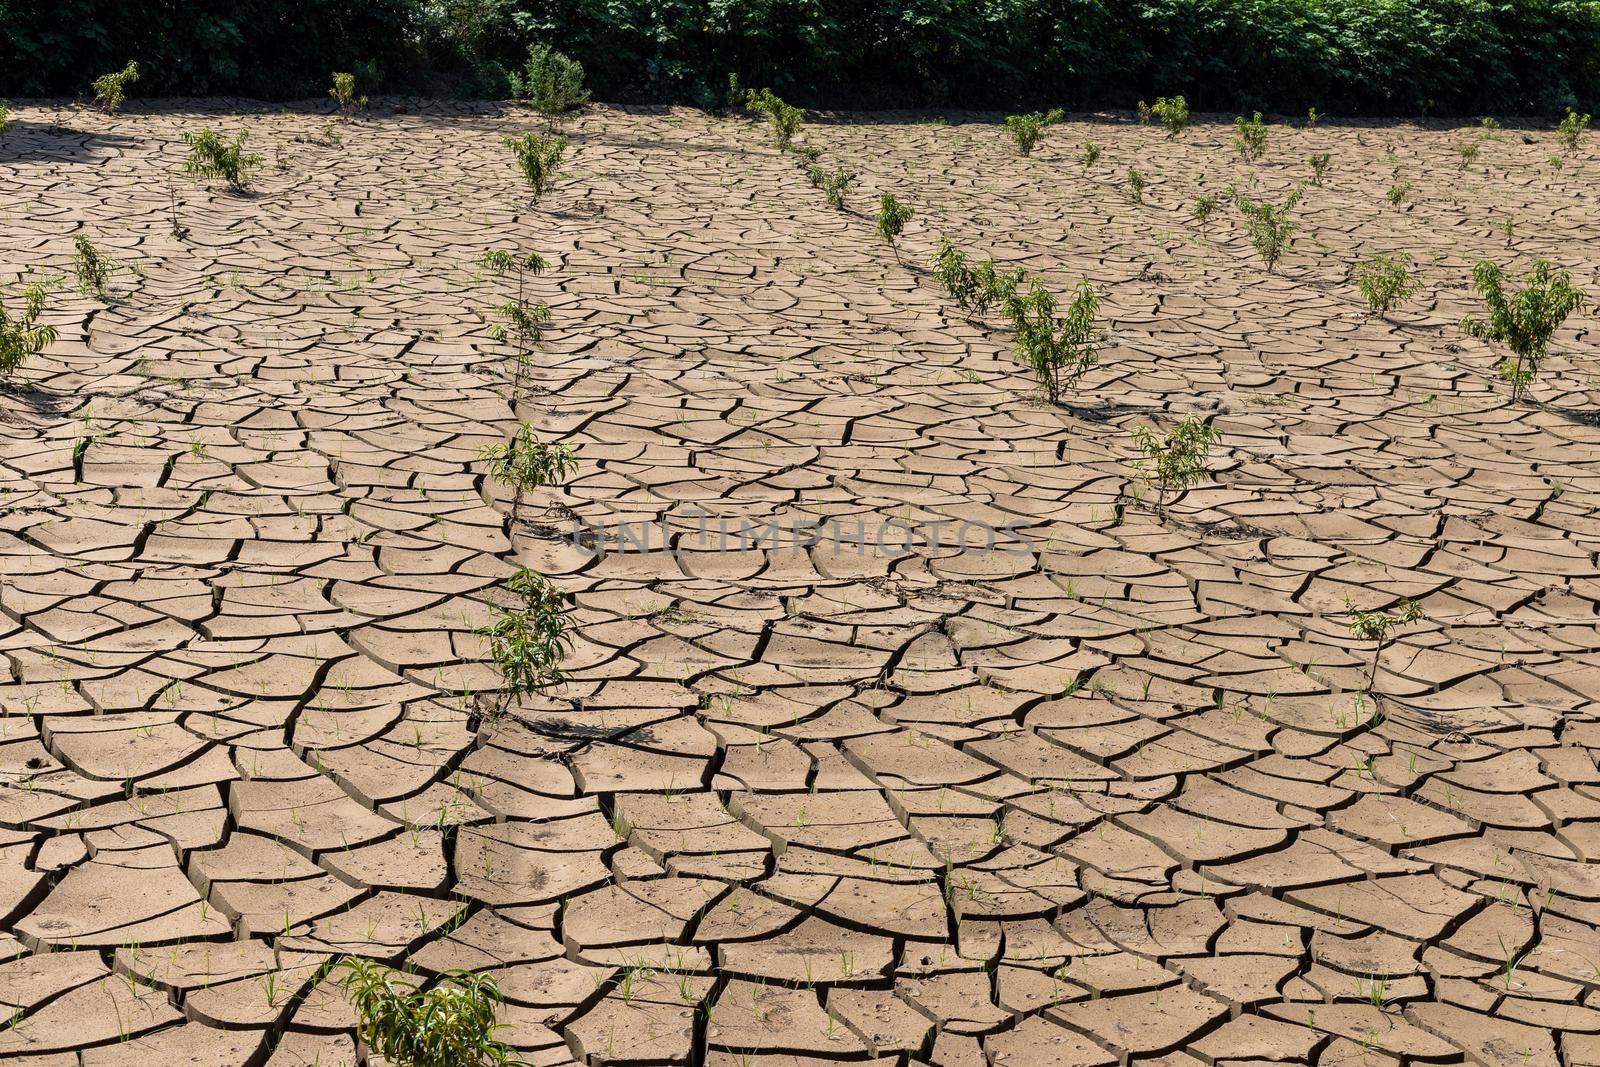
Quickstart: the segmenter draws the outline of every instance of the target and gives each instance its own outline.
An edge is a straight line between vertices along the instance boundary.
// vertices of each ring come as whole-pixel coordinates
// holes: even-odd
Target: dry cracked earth
[[[66,274],[78,233],[126,264],[106,300],[58,289],[46,313],[61,337],[0,389],[0,999],[0,1060],[28,1067],[357,1063],[354,1016],[329,965],[343,955],[494,974],[505,994],[502,1037],[530,1064],[899,1065],[1600,1064],[1600,427],[1600,352],[1584,313],[1563,328],[1529,403],[1512,403],[1492,373],[1498,351],[1461,333],[1473,261],[1553,259],[1595,292],[1600,263],[1593,149],[1562,156],[1549,127],[1500,130],[1465,170],[1456,150],[1477,128],[1390,123],[1274,129],[1263,162],[1238,162],[1225,115],[1173,139],[1107,115],[1070,120],[1020,159],[990,117],[838,116],[809,125],[804,140],[861,177],[847,211],[833,211],[756,124],[680,110],[597,108],[570,123],[568,164],[552,193],[531,204],[501,139],[536,122],[516,110],[392,101],[325,137],[325,115],[183,101],[107,116],[40,102],[18,108],[0,155],[0,270]],[[1014,361],[1007,329],[952,306],[925,269],[939,233],[1067,291],[1083,277],[1102,291],[1108,346],[1068,406],[1048,406]],[[500,682],[477,633],[518,563],[544,573],[569,596],[577,634],[564,684],[479,727],[475,713]],[[542,252],[553,268],[530,285],[554,320],[517,412],[490,316],[509,284],[475,266],[489,247]],[[1157,518],[1130,472],[1132,429],[1194,413],[1222,432],[1209,479]],[[1231,183],[1281,196],[1323,151],[1332,165],[1301,206],[1299,241],[1274,274],[1264,271],[1232,209],[1197,225],[1189,205]],[[576,447],[578,472],[532,500],[516,529],[478,454],[521,421]],[[181,133],[247,130],[264,164],[249,196],[185,179]],[[1388,319],[1365,314],[1347,272],[1359,256],[1398,249],[1418,257],[1423,290]],[[1408,598],[1426,610],[1380,653],[1350,635],[1350,614]],[[917,211],[897,253],[874,238],[869,210],[888,191]],[[1130,164],[1150,177],[1142,204],[1121,188]]]

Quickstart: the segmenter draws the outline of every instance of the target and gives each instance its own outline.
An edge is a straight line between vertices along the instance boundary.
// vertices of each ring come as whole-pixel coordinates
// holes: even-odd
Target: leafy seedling
[[[21,291],[23,308],[19,315],[13,315],[0,303],[0,378],[7,378],[20,367],[26,359],[38,354],[57,339],[58,333],[55,327],[39,323],[49,289],[46,283],[34,282],[24,286]]]
[[[1008,272],[1000,270],[992,258],[983,260],[975,266],[971,265],[967,256],[941,235],[933,260],[933,276],[962,310],[983,314],[993,307],[1006,305],[1025,276],[1021,268]]]
[[[1404,253],[1379,253],[1362,260],[1354,266],[1353,275],[1364,301],[1372,312],[1382,315],[1386,315],[1414,294],[1419,286],[1409,256]]]
[[[561,164],[567,145],[567,139],[563,136],[546,136],[530,131],[513,138],[506,138],[505,143],[513,152],[517,166],[537,202],[550,187]]]
[[[1134,430],[1134,446],[1144,457],[1133,465],[1136,476],[1157,491],[1156,515],[1164,520],[1169,495],[1178,493],[1203,481],[1208,473],[1209,450],[1220,441],[1220,432],[1197,416],[1186,416],[1170,431],[1162,435],[1146,424]]]
[[[515,98],[528,100],[537,111],[553,124],[561,117],[588,104],[591,97],[584,83],[585,71],[581,63],[543,43],[534,43],[529,49],[527,60],[521,73],[512,72],[510,76],[511,89]]]
[[[1101,147],[1098,143],[1090,141],[1083,144],[1081,156],[1082,164],[1085,171],[1097,163],[1102,153]]]
[[[130,61],[123,70],[99,76],[92,82],[95,104],[107,114],[115,114],[125,101],[128,86],[139,80],[138,62]]]
[[[1385,199],[1391,206],[1398,207],[1406,201],[1409,196],[1412,187],[1410,182],[1400,182],[1391,186],[1385,194]]]
[[[1373,641],[1373,647],[1366,686],[1367,692],[1372,693],[1380,655],[1392,632],[1400,626],[1415,621],[1424,617],[1421,607],[1415,600],[1409,598],[1401,601],[1395,612],[1391,613],[1380,611],[1352,611],[1349,627],[1352,638]]]
[[[544,579],[526,568],[519,568],[507,582],[507,589],[519,602],[513,607],[496,606],[496,621],[476,631],[488,642],[490,657],[502,674],[501,706],[559,683],[565,677],[559,665],[572,644],[564,595]]]
[[[906,224],[913,216],[912,209],[899,201],[891,194],[883,194],[880,198],[875,230],[877,235],[891,245],[898,252],[896,243]]]
[[[1052,403],[1058,402],[1064,390],[1076,388],[1083,375],[1096,364],[1103,335],[1096,324],[1099,303],[1098,296],[1087,281],[1079,281],[1065,315],[1057,316],[1054,296],[1036,281],[1026,295],[1014,298],[1007,303],[1015,331],[1015,348],[1018,359],[1030,369]]]
[[[1572,152],[1577,150],[1584,134],[1588,129],[1591,119],[1591,115],[1587,113],[1580,115],[1574,110],[1569,108],[1567,114],[1558,125],[1558,135],[1562,144],[1567,151]]]
[[[1331,155],[1325,152],[1311,155],[1309,161],[1313,174],[1313,183],[1320,186],[1331,163]]]
[[[335,71],[332,75],[333,84],[328,93],[334,99],[341,115],[347,122],[360,109],[367,105],[369,97],[356,93],[356,76],[352,73]]]
[[[1139,102],[1141,117],[1147,121],[1152,117],[1164,127],[1169,137],[1177,137],[1185,130],[1189,122],[1189,109],[1185,99],[1181,94],[1170,99],[1163,97],[1158,98],[1155,104],[1147,109],[1143,101]]]
[[[1129,167],[1125,182],[1125,189],[1130,199],[1135,203],[1142,203],[1145,189],[1147,185],[1147,177],[1140,169]]]
[[[369,1049],[397,1067],[527,1067],[526,1061],[514,1058],[509,1047],[494,1036],[507,1025],[494,1021],[504,999],[493,975],[454,970],[441,975],[439,983],[424,991],[406,982],[394,970],[367,959],[345,959],[339,985],[348,993],[358,1018],[358,1037]]]
[[[840,167],[829,173],[824,173],[821,178],[820,185],[824,193],[828,205],[836,210],[844,210],[846,206],[846,198],[849,190],[856,182],[857,175]]]
[[[1004,125],[1011,136],[1022,156],[1029,156],[1048,127],[1060,123],[1064,118],[1064,112],[1058,108],[1047,111],[1005,116]]]
[[[1283,254],[1293,246],[1294,234],[1298,227],[1291,215],[1303,196],[1304,183],[1294,188],[1281,204],[1275,205],[1268,201],[1257,201],[1235,191],[1234,198],[1236,204],[1245,217],[1247,234],[1252,245],[1261,256],[1269,272],[1273,270]]]
[[[531,362],[534,349],[543,341],[543,329],[551,320],[549,305],[528,301],[526,294],[527,277],[540,275],[549,265],[537,252],[520,256],[504,250],[490,250],[483,255],[480,261],[485,268],[498,275],[515,274],[517,281],[516,297],[497,306],[494,310],[498,320],[489,329],[492,338],[510,345],[513,349],[512,404],[514,409],[521,398],[524,377]]]
[[[1211,217],[1216,211],[1220,205],[1218,198],[1212,195],[1202,195],[1197,197],[1191,209],[1191,215],[1201,227],[1205,227]]]
[[[1248,161],[1258,160],[1265,154],[1268,140],[1267,126],[1262,120],[1262,114],[1258,111],[1253,113],[1253,119],[1247,120],[1241,116],[1235,118],[1235,129],[1234,146],[1241,159]]]
[[[967,257],[946,235],[940,235],[932,261],[934,279],[963,310],[972,310],[977,286],[977,282]]]
[[[185,172],[203,178],[225,180],[232,190],[241,191],[248,187],[255,167],[260,164],[260,157],[244,150],[246,135],[242,132],[232,141],[226,141],[207,127],[197,134],[185,133],[182,138],[191,148],[183,167]]]
[[[502,444],[485,447],[479,455],[486,465],[488,476],[511,488],[513,492],[511,518],[513,524],[518,523],[524,495],[542,487],[560,485],[577,470],[577,463],[571,447],[563,443],[547,444],[539,441],[531,424],[523,422],[510,440]]]
[[[1493,261],[1481,260],[1473,270],[1474,286],[1486,304],[1487,319],[1465,318],[1460,325],[1470,336],[1507,345],[1511,354],[1498,363],[1499,376],[1511,385],[1514,399],[1524,398],[1548,350],[1551,337],[1570,314],[1586,306],[1586,294],[1572,285],[1570,272],[1554,269],[1547,260],[1536,259],[1519,292],[1507,293],[1503,271]]]
[[[84,294],[104,295],[113,275],[119,268],[118,264],[101,253],[86,236],[79,234],[74,237],[75,250],[73,260],[73,270],[79,291]]]
[[[752,113],[764,115],[768,120],[776,146],[781,150],[788,150],[805,119],[805,112],[786,103],[767,87],[759,91],[749,90],[746,95],[745,108]]]

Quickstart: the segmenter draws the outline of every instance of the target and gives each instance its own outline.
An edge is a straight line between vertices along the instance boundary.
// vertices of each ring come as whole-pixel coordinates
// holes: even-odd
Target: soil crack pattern
[[[0,383],[0,891],[0,1060],[30,1067],[369,1063],[338,965],[362,957],[431,978],[461,968],[495,977],[502,1039],[528,1064],[953,1067],[1462,1063],[1507,1067],[1600,1064],[1600,366],[1588,309],[1566,320],[1522,400],[1500,379],[1501,346],[1459,326],[1482,311],[1473,265],[1548,260],[1600,292],[1600,211],[1591,150],[1561,152],[1556,133],[1396,123],[1272,127],[1263,159],[1239,159],[1231,116],[1198,117],[1183,133],[1071,115],[1020,156],[995,116],[836,115],[804,127],[813,178],[754,121],[675,108],[594,106],[566,121],[567,153],[550,190],[533,200],[504,141],[541,121],[516,107],[381,100],[355,119],[200,102],[132,104],[114,116],[48,102],[17,103],[0,154],[4,278],[71,277],[77,236],[119,264],[104,294],[54,286],[41,313],[56,339]],[[1054,403],[1014,353],[1024,319],[959,305],[931,267],[944,240],[1058,295],[1093,287],[1101,345]],[[563,678],[506,700],[485,628],[502,618],[524,567],[568,607]],[[244,133],[261,166],[247,192],[184,176],[185,132]],[[523,495],[486,470],[522,427],[571,449],[572,470]],[[1406,252],[1417,283],[1398,308],[1370,314],[1353,275],[1358,261]],[[1252,245],[1247,208],[1290,199],[1297,231],[1270,270]],[[1205,463],[1169,485],[1149,474],[1160,435],[1187,426]],[[515,297],[549,306],[521,370],[495,310]],[[882,194],[913,208],[892,244],[873,233]],[[495,248],[548,261],[522,274],[483,260]]]

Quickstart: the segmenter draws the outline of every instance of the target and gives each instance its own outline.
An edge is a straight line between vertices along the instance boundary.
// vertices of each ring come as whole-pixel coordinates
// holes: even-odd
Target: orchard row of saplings
[[[403,974],[365,959],[348,958],[319,970],[318,981],[338,970],[360,1016],[359,1037],[396,1065],[514,1063],[510,1048],[495,1037],[501,993],[492,976],[452,971],[427,982],[406,963]],[[1077,284],[1064,308],[1040,280],[985,259],[975,262],[943,235],[932,257],[932,276],[956,305],[971,316],[1000,313],[1011,325],[1016,357],[1036,378],[1044,394],[1055,404],[1097,364],[1105,335],[1098,322],[1100,297],[1086,280]],[[478,631],[502,677],[502,685],[471,714],[475,725],[517,715],[520,699],[548,691],[565,680],[561,665],[572,644],[569,608],[562,592],[530,569],[518,566],[493,604],[493,621]],[[1519,290],[1509,289],[1500,267],[1485,259],[1474,270],[1474,285],[1485,301],[1487,317],[1462,322],[1469,335],[1504,344],[1508,353],[1497,367],[1516,400],[1525,398],[1556,329],[1586,301],[1566,272],[1536,260]],[[535,45],[518,88],[549,121],[549,130],[507,138],[506,143],[535,202],[552,188],[569,142],[556,131],[561,117],[586,103],[581,66],[547,48]],[[512,412],[518,411],[551,311],[529,295],[529,282],[550,267],[538,253],[496,249],[481,256],[481,267],[514,284],[506,300],[495,308],[491,335],[509,351],[505,378]],[[1147,425],[1133,431],[1136,478],[1155,493],[1154,512],[1165,520],[1169,497],[1204,480],[1219,431],[1197,416],[1187,416],[1165,433]],[[520,531],[524,499],[541,488],[559,486],[577,471],[577,457],[569,443],[541,441],[534,426],[524,422],[503,443],[482,450],[485,474],[510,491],[509,530]],[[767,90],[744,93],[744,108],[767,119],[777,148],[793,155],[830,206],[843,210],[857,175],[842,167],[824,168],[820,149],[796,144],[806,115]],[[59,281],[21,283],[20,307],[0,305],[0,381],[56,340],[56,329],[41,321],[49,295]],[[1224,198],[1241,212],[1250,243],[1271,271],[1293,242],[1303,182],[1276,205],[1230,189]],[[241,134],[230,140],[206,128],[186,136],[185,173],[245,191],[259,162]],[[1355,281],[1372,312],[1386,315],[1418,287],[1409,258],[1379,254],[1356,265]],[[1405,599],[1390,611],[1351,611],[1350,633],[1373,646],[1365,693],[1373,702],[1369,726],[1383,721],[1374,686],[1379,655],[1394,629],[1423,617],[1419,604]],[[81,234],[75,237],[73,271],[80,292],[104,297],[117,266]],[[1003,126],[1025,157],[1064,115],[1051,112],[1007,116]],[[886,193],[876,207],[875,232],[894,249],[913,209]],[[1235,121],[1234,146],[1243,160],[1259,160],[1266,151],[1269,130],[1258,114]],[[117,112],[139,70],[132,64],[93,82],[96,105]],[[1157,122],[1176,138],[1189,126],[1188,105],[1179,97],[1139,108],[1142,121]],[[351,74],[335,72],[330,94],[347,120],[366,104]],[[1561,142],[1574,151],[1590,119],[1570,112],[1560,125]],[[1193,217],[1203,226],[1224,200],[1204,195],[1193,204]],[[1130,167],[1124,187],[1132,201],[1142,202],[1146,176]],[[1311,157],[1312,183],[1320,184],[1330,162],[1326,154]],[[1100,146],[1088,141],[1080,156],[1086,169],[1098,162]],[[1461,148],[1464,165],[1477,155],[1475,144]],[[186,235],[173,210],[174,235]],[[0,139],[8,126],[0,105]]]

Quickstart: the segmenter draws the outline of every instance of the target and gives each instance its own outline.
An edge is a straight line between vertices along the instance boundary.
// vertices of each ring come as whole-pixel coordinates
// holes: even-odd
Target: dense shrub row
[[[674,99],[714,106],[726,98],[730,73],[746,85],[768,85],[803,105],[948,106],[1128,106],[1139,97],[1182,92],[1196,110],[1259,108],[1298,113],[1313,105],[1329,113],[1557,113],[1564,105],[1600,106],[1600,0],[716,0],[0,0],[0,95],[82,92],[91,76],[137,58],[144,74],[140,95],[229,94],[281,97],[320,95],[331,69],[365,71],[363,88],[501,95],[530,43],[540,39],[582,61],[597,97]]]

